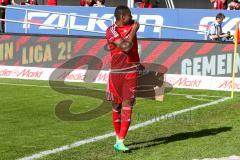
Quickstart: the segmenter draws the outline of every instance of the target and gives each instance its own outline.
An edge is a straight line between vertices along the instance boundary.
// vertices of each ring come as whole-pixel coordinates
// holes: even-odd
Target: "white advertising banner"
[[[108,79],[109,71],[98,71],[100,72],[92,71],[88,71],[90,76],[86,76],[86,70],[82,69],[74,69],[76,70],[65,69],[45,68],[30,67],[8,66],[0,66],[0,78],[13,78],[18,79],[41,80],[63,80],[69,82],[82,82],[103,83],[107,83]],[[232,85],[232,78],[228,77],[224,77],[202,76],[187,75],[173,74],[167,74],[163,77],[165,77],[165,82],[175,88],[201,89],[231,91]],[[235,91],[240,91],[240,78],[235,78]]]

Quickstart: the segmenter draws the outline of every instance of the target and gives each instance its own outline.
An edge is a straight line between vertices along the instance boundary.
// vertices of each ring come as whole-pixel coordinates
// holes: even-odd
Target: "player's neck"
[[[120,21],[116,21],[115,24],[120,27],[124,26],[124,24]]]

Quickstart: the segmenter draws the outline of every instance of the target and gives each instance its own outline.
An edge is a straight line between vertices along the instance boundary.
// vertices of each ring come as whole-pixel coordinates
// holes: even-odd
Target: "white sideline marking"
[[[194,96],[207,97],[212,97],[221,98],[225,96],[215,96],[203,95],[204,94],[198,95],[189,95],[185,94],[171,93],[167,93],[170,95],[176,95],[177,97],[177,95],[190,96]],[[0,82],[0,84],[1,84],[1,83]]]
[[[26,84],[21,84],[7,83],[0,83],[0,85],[4,85],[15,86],[30,87],[45,88],[51,88],[51,86],[47,85],[40,85]],[[55,86],[54,88],[70,89],[80,90],[83,89],[87,89],[87,87],[79,86],[77,87],[83,87],[81,88],[74,88],[74,85],[73,87],[69,87],[65,86],[67,87],[61,86],[63,87],[57,86],[59,87]],[[104,89],[90,88],[88,89],[94,90],[92,89],[96,90],[105,91]]]
[[[43,151],[29,156],[18,159],[19,160],[32,160],[46,156],[52,154],[60,152],[74,148],[78,147],[82,145],[94,142],[108,138],[113,136],[116,134],[113,132],[99,136],[94,137],[78,141],[74,143],[50,150]],[[209,106],[223,102],[229,99],[232,99],[229,97],[224,97],[224,98],[208,103],[194,106],[190,108],[177,111],[155,118],[152,119],[135,125],[129,128],[131,129],[128,130],[134,130],[147,126],[164,119],[170,118],[175,116],[186,112],[191,111]]]
[[[31,87],[46,88],[52,88],[48,85],[39,85],[29,84],[25,84],[21,83],[21,84],[10,83],[6,83],[2,82],[1,84],[0,82],[0,85],[18,86],[27,87]],[[193,95],[185,94],[171,93],[167,93],[167,95],[183,96],[196,96],[205,97],[218,98],[222,98],[225,96],[216,96],[202,95],[204,94],[198,95]],[[71,89],[80,89],[82,88],[77,88],[69,87],[65,86],[67,87],[54,87],[56,88]],[[93,89],[103,91],[105,91],[105,89],[89,88],[93,90]],[[83,89],[87,89],[85,88],[87,87],[83,88]],[[83,86],[78,86],[81,87]]]
[[[201,159],[202,160],[240,160],[240,157],[238,156],[233,155],[233,156],[228,157],[214,158],[207,158]],[[200,159],[192,159],[195,160],[200,160]]]
[[[5,85],[14,86],[18,86],[29,87],[33,87],[46,88],[50,88],[50,86],[46,86],[42,85],[41,87],[41,85],[37,85],[25,84],[21,84],[7,83],[0,83],[0,85]]]
[[[214,100],[205,99],[201,98],[196,98],[192,96],[194,95],[186,95],[185,97],[189,99],[197,100],[202,101],[209,101],[209,102]]]

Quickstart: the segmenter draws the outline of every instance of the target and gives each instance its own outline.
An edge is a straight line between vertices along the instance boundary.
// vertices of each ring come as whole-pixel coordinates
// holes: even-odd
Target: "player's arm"
[[[113,44],[114,44],[123,51],[126,52],[128,52],[133,46],[133,40],[136,35],[137,32],[139,28],[139,23],[137,22],[135,22],[132,27],[131,31],[130,31],[128,39],[120,38],[114,41]]]

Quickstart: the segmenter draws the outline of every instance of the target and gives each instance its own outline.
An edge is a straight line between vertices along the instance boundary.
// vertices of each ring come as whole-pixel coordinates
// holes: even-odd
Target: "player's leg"
[[[112,117],[113,125],[115,130],[116,136],[116,144],[118,141],[118,137],[120,132],[121,124],[121,115],[122,99],[121,92],[123,77],[121,74],[111,74],[110,72],[109,80],[107,86],[107,100],[112,101]]]
[[[113,100],[112,103],[112,115],[113,125],[115,130],[116,138],[116,143],[117,143],[121,127],[121,104],[115,103]]]
[[[126,137],[131,121],[131,119],[132,109],[135,102],[136,93],[137,81],[137,73],[129,73],[125,75],[125,79],[124,84],[122,90],[123,101],[122,104],[121,121],[121,128],[119,136],[119,139],[123,139]]]
[[[122,94],[123,98],[121,116],[121,127],[119,135],[118,148],[119,150],[123,151],[127,151],[129,150],[123,143],[128,131],[129,127],[131,123],[131,118],[133,106],[135,102],[136,93],[137,79],[137,74],[131,73],[133,74],[128,74],[126,75],[126,79],[124,82],[124,84],[122,90]]]
[[[121,129],[119,134],[119,138],[120,140],[124,140],[127,134],[129,127],[131,123],[132,108],[133,108],[134,101],[133,99],[131,100],[124,100],[123,105],[122,103],[123,108],[122,106],[121,117]]]
[[[127,152],[129,151],[129,147],[128,149],[124,144],[124,140],[127,134],[131,121],[132,107],[134,103],[135,102],[127,100],[123,102],[122,105],[123,106],[121,112],[121,122],[120,131],[118,135],[118,139],[116,145],[115,143],[114,148],[116,151]]]

